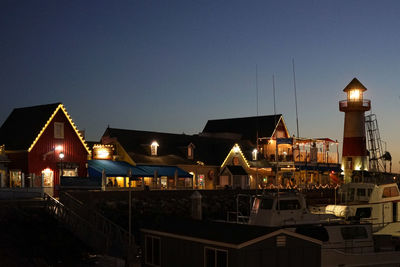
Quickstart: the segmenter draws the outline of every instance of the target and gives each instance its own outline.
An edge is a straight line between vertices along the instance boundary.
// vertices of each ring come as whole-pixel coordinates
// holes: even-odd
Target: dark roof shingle
[[[197,164],[197,161],[200,161],[207,165],[219,166],[228,154],[234,145],[238,140],[219,138],[206,137],[195,135],[175,134],[121,129],[107,128],[103,136],[103,140],[116,138],[117,140],[133,160],[138,164],[174,165],[185,164]],[[158,156],[150,156],[150,146],[153,141],[157,141],[159,145],[157,150]],[[190,144],[194,144],[194,159],[188,159],[187,154],[187,149]]]
[[[6,150],[28,150],[30,145],[32,144],[39,133],[53,113],[61,103],[55,103],[51,104],[20,108],[15,108],[0,128],[0,144],[4,144]]]
[[[236,134],[240,135],[242,140],[248,140],[256,144],[257,132],[259,137],[271,137],[282,115],[277,113],[277,115],[257,116],[253,117],[233,118],[227,119],[209,120],[203,130],[203,134],[221,134],[225,133]]]

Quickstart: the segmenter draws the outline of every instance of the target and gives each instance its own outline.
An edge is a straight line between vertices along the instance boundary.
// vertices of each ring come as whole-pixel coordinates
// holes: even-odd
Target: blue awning
[[[119,161],[103,160],[88,160],[88,171],[90,177],[102,177],[102,171],[104,170],[107,177],[115,177],[119,176],[124,177],[138,177],[149,176],[145,171],[126,162]]]
[[[163,176],[174,177],[176,172],[177,172],[177,176],[180,178],[192,178],[192,175],[178,167],[174,166],[169,166],[149,165],[137,165],[136,167],[140,168],[151,175],[148,175],[152,177],[153,177],[156,170],[157,172],[157,176],[159,177]]]
[[[178,167],[174,166],[170,166],[140,165],[134,166],[126,162],[119,161],[103,160],[88,160],[88,172],[90,177],[101,177],[104,170],[107,177],[119,177],[117,176],[126,177],[154,177],[156,171],[157,177],[166,176],[171,177],[175,177],[175,173],[180,178],[192,178],[192,175]]]

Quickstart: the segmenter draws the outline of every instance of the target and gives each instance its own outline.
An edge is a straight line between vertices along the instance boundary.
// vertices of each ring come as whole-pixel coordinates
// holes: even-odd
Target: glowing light
[[[97,144],[93,146],[93,159],[111,159],[112,157],[112,152],[114,148],[113,145],[101,145]]]
[[[55,147],[55,150],[58,151],[62,151],[63,149],[64,148],[60,145],[59,145]]]
[[[159,145],[157,141],[153,141],[151,145],[151,155],[153,156],[157,156],[157,149],[159,146]]]
[[[62,159],[65,157],[64,153],[62,152],[59,153],[59,158]]]
[[[110,153],[109,152],[108,150],[104,149],[100,149],[98,152],[98,157],[103,158],[104,158],[108,157]]]
[[[44,173],[46,175],[50,174],[51,172],[52,174],[52,170],[49,168],[47,168],[43,170],[42,173]]]
[[[235,145],[233,148],[234,153],[239,153],[240,149],[238,145]]]
[[[257,151],[257,149],[254,149],[252,153],[252,156],[253,160],[257,160],[258,149]]]
[[[349,99],[352,100],[359,100],[361,97],[361,91],[358,89],[353,89],[355,90],[350,90],[349,93]]]

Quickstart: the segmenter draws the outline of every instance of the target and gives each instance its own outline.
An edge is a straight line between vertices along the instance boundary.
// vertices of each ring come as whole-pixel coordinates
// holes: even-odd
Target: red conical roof
[[[345,92],[346,92],[353,89],[360,89],[361,91],[365,91],[368,89],[356,78],[355,78],[342,90]]]

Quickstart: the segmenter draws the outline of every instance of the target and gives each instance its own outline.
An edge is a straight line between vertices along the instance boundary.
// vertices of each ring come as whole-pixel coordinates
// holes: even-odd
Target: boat
[[[400,199],[400,192],[396,183],[382,184],[379,185],[371,183],[349,183],[344,185],[339,189],[338,196],[339,204],[328,205],[322,208],[313,208],[314,212],[319,211],[315,213],[331,214],[349,221],[354,221],[367,222],[372,223],[373,231],[377,232],[385,228],[394,223],[400,227],[399,205]]]
[[[327,214],[321,213],[317,214],[311,213],[307,207],[304,196],[298,192],[278,192],[273,193],[257,195],[253,197],[252,206],[248,222],[251,225],[281,227],[299,234],[322,241],[321,252],[321,266],[399,266],[400,260],[399,243],[389,235],[383,233],[380,235],[373,235],[373,224],[369,222],[350,221],[343,218],[339,218],[333,214]],[[375,194],[372,188],[370,194]],[[368,186],[365,191],[368,192]]]
[[[314,224],[337,221],[341,219],[331,214],[315,214],[310,212],[307,208],[304,196],[298,192],[294,191],[292,192],[280,192],[258,195],[254,197],[253,203],[249,218],[249,224],[253,225],[270,226],[280,226],[302,224]]]

